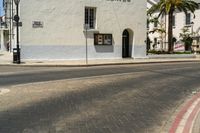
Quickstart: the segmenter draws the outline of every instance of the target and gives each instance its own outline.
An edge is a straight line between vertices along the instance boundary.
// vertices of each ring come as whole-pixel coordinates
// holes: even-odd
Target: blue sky
[[[3,0],[0,0],[0,15],[4,14],[3,13],[3,11],[2,2]]]

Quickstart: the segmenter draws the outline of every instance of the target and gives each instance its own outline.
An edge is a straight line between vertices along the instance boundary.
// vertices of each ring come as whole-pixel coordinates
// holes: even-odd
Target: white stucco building
[[[157,3],[157,1],[153,0],[147,0],[147,9],[150,9],[152,6],[153,5]]]
[[[15,13],[15,9],[14,0],[2,0],[3,4],[4,12],[4,14],[2,22],[1,31],[2,31],[1,34],[1,51],[5,51],[12,52],[13,48],[17,47],[16,46],[16,37],[15,39],[16,35],[15,26],[13,26],[13,22],[14,23],[13,17]]]
[[[1,16],[0,19],[0,51],[9,51],[9,30],[6,25],[5,20],[5,16]]]
[[[62,0],[58,1],[52,0],[20,0],[20,20],[22,23],[22,27],[20,27],[20,40],[21,56],[22,60],[76,60],[85,59],[87,54],[88,59],[114,59],[130,57],[135,58],[142,58],[146,57],[146,46],[145,42],[146,38],[146,0]]]
[[[193,13],[192,15],[189,11],[187,15],[183,12],[176,11],[174,14],[173,34],[174,38],[176,38],[178,44],[180,40],[180,33],[182,33],[182,29],[184,28],[188,28],[189,32],[194,34],[192,35],[195,37],[200,38],[200,22],[199,24],[200,18],[200,9],[199,9],[195,11],[195,18],[193,18]],[[159,24],[153,24],[153,23],[149,25],[148,31],[151,31],[156,28],[162,28],[166,30],[166,35],[164,32],[163,34],[156,32],[153,34],[149,34],[149,36],[152,42],[151,47],[151,49],[153,49],[153,45],[155,46],[154,49],[161,50],[166,50],[166,52],[168,48],[167,39],[167,34],[168,20],[168,16],[163,16],[159,18]],[[193,0],[196,2],[200,4],[200,0]],[[157,17],[158,13],[156,13],[152,15]],[[160,0],[155,0],[153,1],[157,2]]]

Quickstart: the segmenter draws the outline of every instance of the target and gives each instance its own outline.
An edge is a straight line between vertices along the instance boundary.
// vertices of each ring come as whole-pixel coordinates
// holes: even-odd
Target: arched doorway
[[[129,42],[130,44],[129,39],[129,34],[128,30],[124,30],[122,36],[122,56],[123,58],[127,58],[130,57],[129,52]]]

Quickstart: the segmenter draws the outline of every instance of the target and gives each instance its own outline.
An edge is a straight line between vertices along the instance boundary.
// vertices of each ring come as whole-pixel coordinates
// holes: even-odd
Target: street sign
[[[20,27],[22,27],[22,22],[19,22],[18,25]],[[13,22],[13,26],[17,26],[16,22]]]

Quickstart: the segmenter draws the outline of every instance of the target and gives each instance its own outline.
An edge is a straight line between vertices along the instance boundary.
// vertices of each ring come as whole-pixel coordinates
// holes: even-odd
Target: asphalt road
[[[46,83],[49,88],[58,89],[55,87],[68,89],[75,88],[73,91],[64,91],[57,95],[51,97],[47,100],[32,103],[27,106],[16,106],[12,108],[3,109],[2,99],[7,99],[0,97],[2,108],[0,106],[0,133],[52,133],[56,132],[61,133],[145,133],[149,132],[155,133],[159,133],[164,130],[167,122],[174,111],[180,104],[186,98],[195,90],[199,90],[200,86],[200,63],[196,62],[191,63],[172,63],[139,65],[129,65],[96,67],[74,68],[48,68],[20,67],[16,68],[10,67],[0,67],[0,88],[7,88],[22,84],[33,83],[48,81],[53,81]],[[26,89],[33,89],[31,84],[26,86]],[[63,79],[67,81],[60,82],[56,80]],[[21,100],[26,99],[22,95]],[[44,89],[46,87],[40,87]]]
[[[103,75],[117,74],[124,73],[143,72],[145,71],[150,72],[163,73],[168,72],[165,74],[173,74],[174,71],[176,75],[182,74],[183,71],[189,71],[190,73],[190,70],[194,71],[199,69],[200,67],[199,68],[200,63],[196,63],[194,62],[192,63],[174,63],[170,64],[164,63],[165,64],[141,65],[124,65],[99,67],[81,67],[75,68],[55,67],[50,68],[48,67],[16,67],[0,66],[0,87],[3,86],[7,86],[20,84],[37,82],[48,81],[66,79],[78,78],[83,77],[87,77]]]

